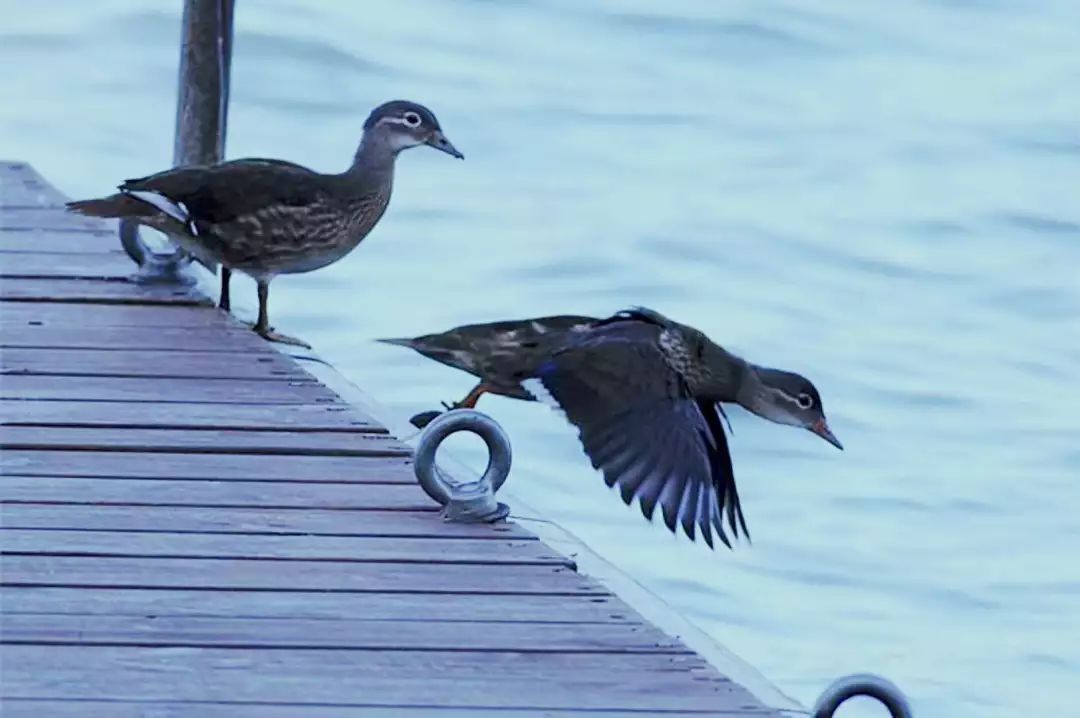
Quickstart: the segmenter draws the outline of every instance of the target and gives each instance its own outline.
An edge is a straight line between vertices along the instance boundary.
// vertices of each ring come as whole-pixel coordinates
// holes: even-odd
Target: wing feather
[[[727,439],[716,403],[692,398],[683,380],[671,367],[656,343],[657,325],[628,320],[599,326],[557,352],[537,369],[535,378],[579,432],[579,439],[594,468],[600,470],[608,487],[617,487],[627,505],[636,498],[643,515],[651,520],[659,505],[667,528],[676,533],[679,526],[692,541],[698,533],[711,548],[714,534],[726,545],[731,545],[725,530],[725,520],[735,539],[741,534],[749,538],[736,487]]]

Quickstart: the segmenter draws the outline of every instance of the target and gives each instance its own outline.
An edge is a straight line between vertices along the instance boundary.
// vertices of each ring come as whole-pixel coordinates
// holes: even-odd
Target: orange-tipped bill
[[[837,448],[843,451],[843,446],[841,443],[830,430],[826,421],[824,418],[819,418],[810,428],[811,431],[825,440]]]

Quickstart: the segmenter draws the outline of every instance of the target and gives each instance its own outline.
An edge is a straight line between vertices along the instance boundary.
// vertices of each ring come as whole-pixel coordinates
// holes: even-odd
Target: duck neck
[[[380,181],[386,181],[392,177],[398,151],[384,137],[376,136],[371,133],[366,133],[356,151],[352,164],[345,174]]]
[[[742,367],[741,377],[735,399],[738,404],[752,413],[768,418],[772,403],[770,399],[770,389],[763,380],[762,374],[772,370],[747,362]]]

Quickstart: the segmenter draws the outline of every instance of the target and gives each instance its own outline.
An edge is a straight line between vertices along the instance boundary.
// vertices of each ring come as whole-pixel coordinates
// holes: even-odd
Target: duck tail
[[[107,218],[144,217],[152,214],[156,211],[155,208],[137,199],[122,193],[117,193],[104,198],[74,201],[65,204],[68,211],[86,216]]]

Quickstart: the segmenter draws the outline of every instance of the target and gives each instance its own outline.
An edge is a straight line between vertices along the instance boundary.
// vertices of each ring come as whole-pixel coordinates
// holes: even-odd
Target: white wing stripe
[[[148,204],[186,226],[193,236],[198,236],[198,230],[184,202],[177,202],[157,192],[136,190],[122,190],[126,194]]]
[[[186,225],[191,218],[182,203],[177,203],[165,196],[155,192],[130,190],[124,193],[148,204],[176,220]]]
[[[548,405],[557,410],[561,410],[561,407],[544,385],[540,379],[534,377],[523,380],[521,383],[522,388],[530,394],[537,400]]]

